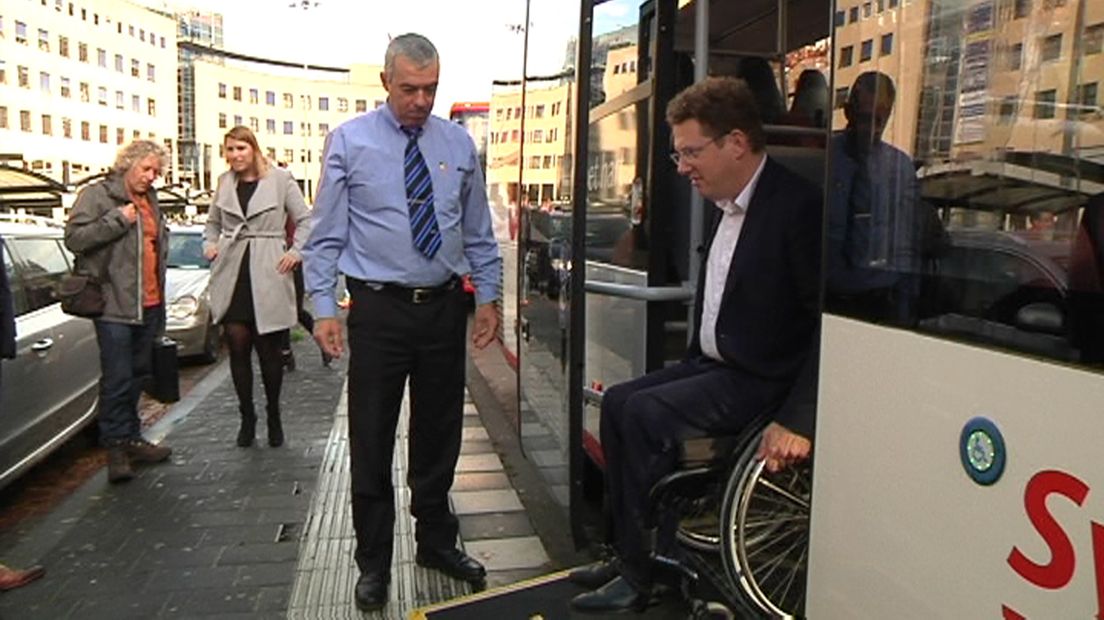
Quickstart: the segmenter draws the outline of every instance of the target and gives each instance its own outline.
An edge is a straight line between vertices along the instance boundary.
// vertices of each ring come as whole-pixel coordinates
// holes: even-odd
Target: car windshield
[[[168,267],[172,268],[195,269],[208,269],[211,263],[203,255],[203,237],[197,233],[189,233],[171,232],[169,238]]]

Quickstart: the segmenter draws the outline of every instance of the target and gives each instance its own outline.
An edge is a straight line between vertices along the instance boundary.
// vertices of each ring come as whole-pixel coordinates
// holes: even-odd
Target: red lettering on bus
[[[1023,578],[1041,588],[1058,589],[1067,585],[1072,578],[1075,570],[1075,555],[1074,548],[1068,536],[1046,507],[1046,500],[1052,493],[1058,493],[1070,499],[1080,506],[1089,492],[1089,487],[1079,479],[1064,472],[1049,470],[1037,473],[1026,485],[1024,501],[1028,518],[1051,551],[1051,561],[1044,565],[1037,564],[1026,557],[1017,547],[1013,548],[1007,560],[1010,567]]]
[[[1092,533],[1092,538],[1094,554],[1096,579],[1096,584],[1098,603],[1098,611],[1096,617],[1099,620],[1104,620],[1104,526],[1099,523],[1093,522],[1090,525]]]
[[[1003,620],[1027,620],[1026,617],[1020,614],[1006,606],[1002,605],[1002,612]]]

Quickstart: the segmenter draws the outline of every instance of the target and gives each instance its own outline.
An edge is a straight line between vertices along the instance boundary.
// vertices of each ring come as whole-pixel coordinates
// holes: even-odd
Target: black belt
[[[454,275],[444,283],[436,286],[424,287],[408,287],[390,283],[374,284],[351,277],[346,277],[347,283],[350,290],[364,290],[386,294],[390,296],[412,304],[423,304],[443,296],[457,288],[460,278]]]

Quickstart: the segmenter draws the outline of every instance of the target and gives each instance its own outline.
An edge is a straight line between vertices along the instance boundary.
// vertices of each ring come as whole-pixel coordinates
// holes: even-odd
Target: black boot
[[[248,447],[253,444],[255,436],[256,416],[252,405],[240,405],[241,424],[237,438],[237,445],[240,447]]]
[[[271,447],[279,447],[283,445],[284,441],[284,435],[281,422],[279,408],[270,404],[267,409],[268,442]]]

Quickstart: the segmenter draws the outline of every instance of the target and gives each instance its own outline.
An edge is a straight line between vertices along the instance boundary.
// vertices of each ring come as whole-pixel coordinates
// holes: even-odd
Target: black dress
[[[226,322],[234,322],[255,323],[254,305],[251,288],[250,263],[250,255],[248,243],[243,254],[238,276],[230,303],[222,320]],[[244,213],[248,216],[248,207],[249,201],[256,189],[258,181],[242,181],[238,180],[236,188],[238,199]]]

